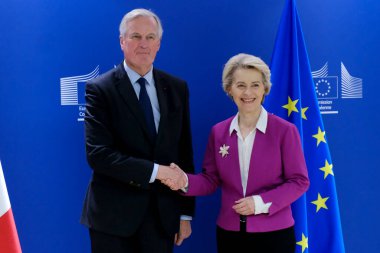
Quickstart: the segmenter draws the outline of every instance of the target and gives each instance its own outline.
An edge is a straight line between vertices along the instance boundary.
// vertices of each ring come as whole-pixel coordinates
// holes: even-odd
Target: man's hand
[[[252,197],[246,197],[239,200],[235,201],[235,206],[234,204],[232,208],[239,214],[242,215],[251,215],[255,213],[255,205],[254,201]]]
[[[169,187],[173,190],[178,190],[184,188],[187,184],[187,178],[185,174],[176,164],[173,163],[169,166],[171,167],[160,165],[158,170],[157,177],[161,182]]]
[[[180,246],[182,243],[184,239],[188,238],[191,234],[192,232],[190,220],[181,220],[180,223],[180,227],[179,232],[175,234],[175,236],[174,243],[178,246]]]

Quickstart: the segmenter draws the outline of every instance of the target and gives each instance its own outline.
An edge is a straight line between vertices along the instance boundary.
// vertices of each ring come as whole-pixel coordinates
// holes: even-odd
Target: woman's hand
[[[253,198],[250,196],[251,197],[246,197],[235,201],[235,205],[232,206],[232,207],[238,214],[247,216],[248,215],[253,215],[255,212],[255,206]]]

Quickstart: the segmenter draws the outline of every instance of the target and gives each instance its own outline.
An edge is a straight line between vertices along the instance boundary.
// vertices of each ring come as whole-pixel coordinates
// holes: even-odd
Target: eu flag
[[[345,252],[341,227],[332,161],[329,150],[326,133],[322,120],[317,101],[315,88],[312,77],[307,53],[304,41],[300,22],[296,8],[295,0],[286,0],[286,5],[284,9],[278,30],[271,62],[272,82],[273,86],[271,92],[265,101],[265,107],[271,112],[293,123],[297,126],[300,133],[309,174],[310,182],[310,188],[303,196],[292,205],[293,214],[295,219],[295,224],[297,247],[295,252],[326,253],[338,253]]]

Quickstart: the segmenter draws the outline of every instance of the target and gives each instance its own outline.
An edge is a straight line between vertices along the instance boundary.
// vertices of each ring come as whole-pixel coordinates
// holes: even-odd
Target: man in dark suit
[[[173,251],[173,243],[180,245],[191,233],[190,220],[194,213],[194,199],[188,199],[171,190],[159,181],[169,180],[178,181],[185,176],[169,167],[170,163],[177,163],[190,174],[194,169],[190,126],[189,97],[186,82],[154,68],[152,64],[160,47],[162,28],[159,18],[153,12],[143,9],[136,9],[126,14],[120,23],[120,43],[124,56],[124,61],[120,65],[97,78],[89,81],[86,87],[86,113],[85,120],[87,160],[93,172],[86,196],[80,223],[89,227],[92,252],[169,253]]]

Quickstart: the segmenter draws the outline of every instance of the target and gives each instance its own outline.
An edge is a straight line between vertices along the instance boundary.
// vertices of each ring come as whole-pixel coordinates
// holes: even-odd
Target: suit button
[[[129,180],[129,185],[136,186],[136,187],[140,187],[141,185],[141,184],[134,182],[136,181],[131,180],[130,182]]]

